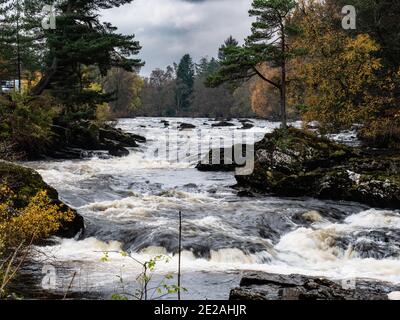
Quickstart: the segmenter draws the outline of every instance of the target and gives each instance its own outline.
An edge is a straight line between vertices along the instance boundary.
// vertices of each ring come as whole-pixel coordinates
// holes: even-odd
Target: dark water
[[[65,292],[75,272],[75,277],[70,289],[70,293],[90,292],[108,298],[114,293],[120,292],[122,287],[131,292],[137,284],[135,279],[141,270],[140,265],[128,257],[124,257],[118,252],[124,250],[134,258],[144,262],[157,255],[167,255],[171,257],[169,262],[158,262],[153,282],[158,283],[164,275],[177,270],[178,227],[178,211],[183,212],[183,284],[188,290],[184,297],[196,299],[227,299],[230,289],[239,283],[240,273],[245,270],[257,270],[280,273],[298,273],[343,278],[364,277],[400,282],[400,215],[398,211],[384,211],[366,207],[355,203],[267,197],[248,198],[239,197],[231,186],[235,184],[234,173],[206,173],[197,171],[194,167],[198,160],[213,146],[218,146],[223,142],[227,146],[237,142],[253,142],[261,139],[266,132],[275,128],[280,124],[255,120],[255,128],[239,134],[244,141],[235,136],[240,122],[233,121],[238,127],[226,128],[212,128],[208,119],[168,119],[172,125],[166,129],[158,118],[140,118],[119,121],[119,126],[125,130],[147,136],[148,142],[125,158],[94,158],[76,161],[35,162],[27,164],[38,170],[47,182],[58,190],[63,200],[78,210],[85,218],[87,229],[83,241],[55,239],[54,245],[39,249],[49,258],[28,273],[40,281],[43,264],[50,263],[56,266],[57,283],[54,292]],[[196,124],[196,130],[176,132],[179,121]],[[332,138],[354,142],[354,134],[350,132]],[[111,251],[107,262],[100,261],[104,251]]]

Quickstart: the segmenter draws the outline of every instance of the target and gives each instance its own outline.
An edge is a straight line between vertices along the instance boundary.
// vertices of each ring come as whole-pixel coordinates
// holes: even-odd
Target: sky
[[[174,62],[178,62],[185,53],[190,53],[196,62],[203,56],[216,57],[219,46],[232,34],[240,43],[250,34],[251,19],[248,14],[252,0],[134,0],[133,3],[102,12],[103,20],[111,23],[118,28],[119,32],[125,34],[135,34],[143,48],[139,56],[146,64],[141,71],[141,75],[148,76],[154,68],[164,68]]]

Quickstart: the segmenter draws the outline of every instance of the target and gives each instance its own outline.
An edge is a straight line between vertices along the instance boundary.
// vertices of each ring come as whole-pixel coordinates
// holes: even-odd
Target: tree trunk
[[[281,123],[282,129],[287,129],[287,123],[286,104],[286,68],[284,67],[282,67],[282,81],[280,93],[280,101]]]
[[[17,1],[17,22],[16,20],[17,26],[16,35],[17,55],[17,68],[18,88],[18,92],[21,93],[21,85],[22,87],[21,80],[22,80],[21,73],[21,57],[20,38],[19,22],[20,16],[20,12],[19,1]],[[15,87],[14,85],[14,89],[15,91]]]
[[[282,30],[281,28],[282,40],[281,46],[282,54],[281,76],[281,85],[280,96],[281,100],[280,104],[281,112],[282,129],[286,130],[287,128],[287,123],[286,102],[286,95],[287,91],[286,84],[286,43],[285,32],[283,22],[282,23]]]
[[[30,95],[41,95],[43,91],[47,88],[51,81],[54,75],[57,71],[58,63],[56,58],[53,58],[53,61],[51,66],[47,72],[41,79],[33,89],[31,90]]]

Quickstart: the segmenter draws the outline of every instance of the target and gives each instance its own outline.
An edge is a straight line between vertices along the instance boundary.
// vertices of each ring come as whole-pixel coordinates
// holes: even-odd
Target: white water
[[[200,173],[194,168],[199,154],[184,153],[179,162],[163,158],[159,151],[165,144],[168,131],[157,117],[120,120],[119,125],[122,129],[145,136],[149,140],[125,158],[100,159],[96,158],[77,161],[36,162],[27,164],[38,170],[45,180],[59,191],[61,198],[80,212],[85,218],[87,229],[84,240],[57,240],[58,244],[40,249],[56,261],[63,279],[70,277],[72,270],[79,270],[79,285],[74,285],[73,290],[101,291],[107,297],[118,288],[117,274],[132,282],[140,271],[140,266],[128,257],[123,257],[118,251],[127,250],[133,258],[144,262],[158,254],[171,255],[171,261],[157,263],[157,276],[176,271],[177,228],[178,211],[183,212],[183,280],[187,298],[223,299],[228,297],[229,289],[237,285],[243,270],[256,270],[286,274],[293,273],[327,276],[337,278],[366,277],[400,283],[400,212],[376,210],[358,204],[308,199],[283,199],[271,197],[239,198],[230,186],[235,184],[234,173]],[[198,129],[177,133],[177,144],[168,146],[170,153],[200,145],[201,155],[207,154],[210,137],[230,137],[235,128],[211,128],[208,119],[167,119],[175,129],[180,121],[195,124]],[[256,120],[254,128],[247,132],[247,143],[259,140],[280,124]],[[110,251],[108,262],[100,262],[104,251]],[[345,134],[334,138],[348,141],[353,138]],[[61,292],[67,279],[58,285]]]

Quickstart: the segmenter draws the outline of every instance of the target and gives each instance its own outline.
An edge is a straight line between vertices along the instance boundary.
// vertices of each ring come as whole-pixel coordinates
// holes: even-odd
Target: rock
[[[238,129],[242,130],[246,130],[251,129],[255,126],[254,125],[250,123],[246,123],[246,121],[241,128]]]
[[[132,134],[124,132],[123,131],[119,129],[115,129],[111,127],[107,126],[107,127],[99,129],[99,139],[102,144],[106,144],[106,147],[108,144],[106,143],[110,141],[117,142],[125,147],[136,147],[138,146],[137,142],[139,136],[136,136]],[[140,137],[141,140],[144,137]]]
[[[287,132],[277,130],[265,136],[263,140],[255,144],[255,160],[253,173],[246,176],[237,176],[238,185],[244,187],[250,187],[260,192],[268,193],[280,196],[298,197],[305,196],[327,199],[354,201],[377,207],[388,208],[400,208],[400,154],[377,156],[361,149],[348,147],[323,138],[318,137],[312,133],[302,131],[290,127]]]
[[[165,120],[161,120],[160,123],[164,124],[165,127],[168,127],[170,125],[169,121]]]
[[[187,130],[196,128],[196,126],[192,124],[185,123],[181,123],[178,128],[178,129],[182,131],[183,130]]]
[[[237,168],[242,166],[235,162],[234,156],[235,148],[239,148],[239,145],[236,145],[230,148],[220,148],[219,151],[214,149],[209,151],[209,154],[202,161],[197,164],[196,169],[206,172],[207,171],[233,171]],[[241,145],[242,149],[242,156],[244,157],[246,155],[246,151],[247,145]]]
[[[110,155],[120,157],[129,155],[129,148],[138,147],[138,142],[142,143],[146,142],[146,138],[140,135],[124,132],[123,130],[104,124],[100,126],[93,122],[89,121],[78,121],[65,127],[58,125],[54,125],[52,129],[54,133],[53,143],[43,153],[42,158],[71,159],[75,159],[82,158],[88,151],[92,152],[104,150],[109,152]],[[34,158],[30,160],[36,160]]]
[[[39,191],[46,190],[48,196],[52,201],[52,203],[58,205],[64,212],[70,208],[64,204],[59,200],[58,193],[56,190],[44,182],[41,176],[35,170],[8,162],[0,161],[0,184],[6,183],[16,195],[15,204],[18,208],[24,208],[29,202],[30,198],[36,195]],[[62,237],[66,237],[71,238],[84,230],[84,224],[83,217],[78,214],[75,210],[72,210],[74,214],[74,219],[70,222],[64,223],[55,235]]]
[[[251,120],[247,119],[240,119],[237,121],[243,124],[248,123],[255,123]]]
[[[114,147],[110,147],[109,149],[109,153],[111,156],[120,157],[124,157],[129,155],[130,154],[129,150],[121,146],[116,146]]]
[[[235,126],[234,124],[226,121],[222,121],[217,123],[212,124],[212,127],[231,127]]]
[[[252,191],[246,190],[240,190],[239,192],[238,190],[237,196],[240,197],[251,197],[251,198],[255,197],[254,193],[250,192]]]
[[[272,274],[257,272],[248,272],[241,280],[240,287],[232,290],[230,294],[230,300],[388,300],[391,293],[399,290],[400,286],[389,283],[363,279],[356,279],[340,281],[335,281],[320,277],[314,277],[299,275],[288,275]]]
[[[306,220],[307,221],[313,222],[317,222],[322,221],[322,217],[320,213],[317,211],[313,210],[302,214],[302,218]]]

